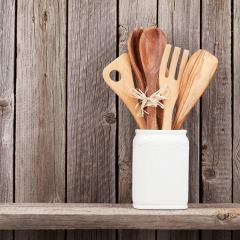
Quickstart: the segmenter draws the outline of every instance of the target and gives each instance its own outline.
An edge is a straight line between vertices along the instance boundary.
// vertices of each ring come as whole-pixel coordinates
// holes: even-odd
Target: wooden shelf
[[[212,204],[190,204],[188,210],[139,210],[133,209],[131,205],[127,204],[73,204],[69,203],[65,204],[29,203],[23,203],[19,204],[0,204],[0,230],[13,229],[19,230],[22,229],[77,229],[190,229],[226,229],[233,230],[240,229],[240,204],[220,204],[216,205]]]

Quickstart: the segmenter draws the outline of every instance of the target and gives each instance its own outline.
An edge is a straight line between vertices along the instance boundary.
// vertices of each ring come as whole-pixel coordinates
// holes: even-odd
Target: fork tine
[[[168,61],[172,46],[169,44],[167,44],[164,51],[161,62],[160,67],[159,76],[160,78],[165,77],[166,72],[167,68],[167,65]]]
[[[174,78],[176,71],[177,65],[179,58],[181,49],[179,47],[175,47],[174,49],[174,53],[173,51],[170,67],[169,72],[169,76],[170,78]]]
[[[189,50],[184,50],[183,53],[180,66],[179,69],[179,71],[178,75],[177,80],[181,79],[183,71],[184,70],[186,65],[188,61],[189,54]]]

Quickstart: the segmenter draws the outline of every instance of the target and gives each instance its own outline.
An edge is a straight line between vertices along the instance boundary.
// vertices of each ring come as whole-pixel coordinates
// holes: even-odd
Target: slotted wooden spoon
[[[183,74],[183,77],[188,76],[188,79],[183,79],[191,84],[191,85],[189,90],[185,97],[181,99],[179,99],[179,105],[177,109],[176,115],[173,126],[174,129],[181,129],[183,123],[193,107],[204,92],[209,84],[217,68],[218,63],[218,59],[214,56],[205,50],[200,50],[200,53],[198,57],[197,64],[193,65],[194,70],[189,68],[191,67],[185,68],[184,73],[186,70],[187,74]],[[188,72],[190,72],[189,76]]]
[[[128,40],[128,52],[132,69],[134,73],[135,77],[135,84],[136,88],[140,89],[141,91],[145,92],[146,84],[146,82],[143,67],[141,61],[139,49],[139,42],[141,35],[143,31],[143,28],[135,28],[130,34]]]
[[[144,72],[146,79],[146,86],[148,90],[147,96],[151,96],[155,92],[158,90],[159,86],[158,80],[159,74],[159,69],[162,57],[166,44],[166,38],[164,32],[158,28],[154,27],[150,27],[143,30],[143,32],[140,37],[139,48],[141,60]],[[156,107],[147,107],[148,114],[146,118],[147,122],[147,129],[158,129],[156,114]]]
[[[180,81],[183,71],[186,65],[188,60],[189,52],[188,50],[184,50],[180,61],[179,60],[180,53],[181,49],[177,47],[175,47],[173,52],[168,74],[167,73],[167,66],[170,56],[170,54],[172,46],[168,43],[163,54],[162,61],[160,66],[159,79],[159,85],[162,87],[166,87],[168,93],[167,94],[167,99],[163,101],[164,107],[162,117],[163,115],[162,124],[162,129],[165,130],[170,130],[172,127],[172,120],[173,112],[176,101],[178,97]],[[175,78],[178,62],[180,62],[180,64],[178,75],[176,80]]]
[[[108,86],[115,92],[124,103],[127,107],[131,113],[138,125],[140,129],[146,129],[146,124],[145,119],[138,114],[138,110],[136,107],[137,103],[138,105],[138,100],[131,95],[131,90],[135,87],[134,84],[129,57],[127,53],[124,53],[103,69],[103,77]],[[120,73],[120,80],[118,81],[113,81],[110,76],[111,71],[116,71]]]

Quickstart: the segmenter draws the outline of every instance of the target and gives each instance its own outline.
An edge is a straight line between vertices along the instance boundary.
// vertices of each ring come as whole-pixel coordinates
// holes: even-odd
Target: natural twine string
[[[145,109],[147,107],[159,107],[163,109],[164,109],[164,105],[161,101],[168,99],[169,89],[166,84],[158,90],[150,96],[148,98],[146,95],[147,91],[146,89],[145,93],[138,89],[133,88],[132,91],[132,96],[140,101],[139,102],[136,106],[137,107],[141,106],[140,107],[140,110],[139,115],[143,117],[145,112],[145,114],[149,114],[148,113]]]

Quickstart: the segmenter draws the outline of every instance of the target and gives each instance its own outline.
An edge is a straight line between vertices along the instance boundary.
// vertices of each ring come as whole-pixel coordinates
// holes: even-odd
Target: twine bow
[[[140,116],[144,117],[144,113],[148,114],[148,112],[144,110],[147,107],[159,107],[163,109],[164,109],[164,105],[161,101],[168,99],[168,98],[165,94],[167,93],[168,95],[168,87],[165,85],[158,90],[150,96],[148,98],[146,95],[147,91],[146,89],[145,93],[138,89],[133,88],[132,91],[132,96],[137,99],[139,100],[139,102],[136,106],[136,107],[140,106]]]

